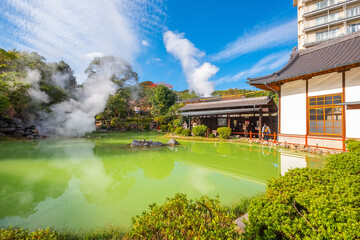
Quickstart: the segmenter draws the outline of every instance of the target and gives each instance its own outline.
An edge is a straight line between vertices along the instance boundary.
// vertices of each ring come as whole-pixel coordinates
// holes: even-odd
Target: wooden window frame
[[[343,125],[345,108],[342,106],[336,105],[339,103],[343,103],[344,98],[343,93],[337,93],[335,94],[321,95],[308,97],[307,100],[307,123],[309,127],[308,128],[308,135],[319,136],[334,136],[339,137],[343,135],[344,129]],[[326,126],[326,115],[330,115],[325,113],[325,109],[327,108],[340,108],[341,110],[341,114],[334,114],[333,110],[331,116],[333,116],[332,119],[333,124],[332,125],[332,133],[326,133],[326,128],[330,128]],[[317,117],[316,118],[315,120],[311,120],[311,116],[318,116],[317,112],[314,114],[310,111],[314,109],[323,109],[323,113],[320,115],[323,115],[323,120],[317,120]],[[323,132],[311,132],[310,129],[315,126],[310,126],[310,121],[314,121],[316,122],[315,127],[317,128],[319,127],[323,128]],[[340,102],[334,103],[334,98],[332,98],[331,103],[332,104],[326,104],[326,97],[331,97],[336,96],[340,96]],[[341,123],[340,127],[335,127],[335,121],[337,121],[341,122]],[[335,120],[335,118],[333,117],[337,115],[341,115],[341,120]],[[333,132],[335,132],[335,128],[340,129],[341,129],[341,132],[337,134]],[[317,122],[319,121],[323,121],[323,126],[318,126]],[[315,99],[315,105],[310,105],[314,103],[314,101],[310,101],[311,99]],[[323,98],[323,100],[318,100],[319,98]],[[323,103],[318,105],[317,104],[318,102]]]

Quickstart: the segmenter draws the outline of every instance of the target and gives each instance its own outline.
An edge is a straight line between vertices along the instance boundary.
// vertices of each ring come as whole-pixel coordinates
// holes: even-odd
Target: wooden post
[[[305,147],[309,146],[308,145],[308,135],[306,133],[305,138]]]
[[[252,140],[252,131],[250,131],[250,140]]]
[[[276,143],[276,133],[275,132],[273,133],[274,137],[274,143]]]
[[[228,113],[227,117],[228,123],[228,128],[230,128],[230,117]]]

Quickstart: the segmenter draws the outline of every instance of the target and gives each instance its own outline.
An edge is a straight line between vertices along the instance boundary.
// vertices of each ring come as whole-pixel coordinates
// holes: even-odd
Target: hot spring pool
[[[242,197],[265,192],[267,180],[285,173],[288,169],[296,167],[321,167],[321,159],[312,159],[305,155],[298,155],[288,152],[281,152],[267,147],[251,146],[234,143],[219,143],[180,141],[181,145],[176,147],[133,149],[127,146],[134,139],[151,139],[165,142],[169,140],[153,133],[132,134],[113,133],[109,134],[98,134],[88,139],[50,139],[38,141],[0,141],[0,227],[17,226],[28,228],[44,228],[86,230],[107,226],[130,226],[131,218],[145,210],[151,202],[161,203],[178,192],[185,193],[193,199],[205,195],[213,197],[219,195],[222,203],[228,204]]]

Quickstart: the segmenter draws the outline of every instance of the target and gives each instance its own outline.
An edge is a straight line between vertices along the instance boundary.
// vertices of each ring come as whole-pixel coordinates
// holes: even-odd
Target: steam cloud
[[[197,60],[205,55],[205,53],[196,48],[189,40],[185,38],[183,33],[177,34],[171,31],[165,32],[163,37],[166,49],[170,53],[180,60],[183,70],[186,76],[187,81],[189,85],[189,90],[194,91],[197,95],[206,97],[210,96],[214,91],[214,83],[208,80],[213,76],[219,71],[219,68],[206,62],[201,65],[199,61]]]
[[[94,120],[96,115],[103,111],[110,95],[114,94],[117,89],[117,85],[111,80],[112,76],[120,71],[125,71],[125,68],[119,70],[119,64],[125,63],[125,61],[117,59],[120,62],[104,62],[97,68],[97,72],[87,79],[82,86],[83,87],[77,89],[76,98],[72,98],[66,101],[53,105],[50,113],[44,112],[40,112],[40,118],[35,120],[40,133],[48,136],[79,137],[85,135],[85,133],[94,131],[95,127]],[[47,102],[50,97],[40,90],[39,87],[40,73],[36,69],[35,71],[29,71],[27,75],[26,81],[32,85],[28,92],[34,102]],[[58,81],[66,76],[53,75],[53,80],[56,85],[61,86]]]

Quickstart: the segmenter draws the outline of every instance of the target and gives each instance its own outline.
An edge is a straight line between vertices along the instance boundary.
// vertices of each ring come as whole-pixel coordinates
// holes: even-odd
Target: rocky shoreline
[[[35,126],[36,125],[26,125],[21,119],[17,118],[14,118],[10,119],[0,119],[0,138],[8,137],[30,139],[30,140],[34,139],[38,139],[45,138],[45,136],[41,136]]]

